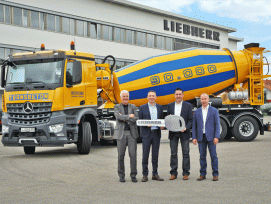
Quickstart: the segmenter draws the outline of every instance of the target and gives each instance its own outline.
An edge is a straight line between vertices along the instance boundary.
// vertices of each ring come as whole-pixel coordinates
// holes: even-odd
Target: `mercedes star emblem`
[[[28,114],[32,112],[33,110],[33,104],[29,102],[25,102],[27,103],[24,103],[23,108],[24,112]]]

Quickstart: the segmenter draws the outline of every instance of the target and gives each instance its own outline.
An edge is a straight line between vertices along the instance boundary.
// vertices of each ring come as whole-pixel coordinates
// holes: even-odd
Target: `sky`
[[[244,39],[244,42],[238,42],[237,50],[242,50],[245,44],[254,42],[256,43],[260,43],[260,47],[264,47],[268,50],[271,50],[271,0],[201,0],[129,0],[129,1],[164,10],[181,15],[200,20],[228,27],[237,29],[237,32],[230,33],[229,35]],[[271,63],[271,54],[270,52],[263,55],[267,58],[269,63]],[[265,70],[267,75],[267,65],[264,70]],[[271,64],[269,74],[271,75]]]

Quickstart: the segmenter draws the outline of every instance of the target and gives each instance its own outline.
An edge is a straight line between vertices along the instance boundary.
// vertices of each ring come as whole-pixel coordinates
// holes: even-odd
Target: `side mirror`
[[[0,59],[1,69],[1,87],[5,87],[6,83],[6,64],[4,60]]]

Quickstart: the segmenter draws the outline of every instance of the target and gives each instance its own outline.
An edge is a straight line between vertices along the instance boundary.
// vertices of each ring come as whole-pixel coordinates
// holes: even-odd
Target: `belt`
[[[155,129],[151,130],[151,132],[159,131],[157,130],[159,129]]]

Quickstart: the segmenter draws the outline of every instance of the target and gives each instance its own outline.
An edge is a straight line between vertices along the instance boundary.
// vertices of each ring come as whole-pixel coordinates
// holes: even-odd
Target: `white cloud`
[[[266,24],[271,24],[271,4],[270,0],[215,0],[217,1],[209,0],[198,0],[199,5],[201,10],[204,11],[211,13],[215,13],[219,16],[233,18],[246,21],[256,22],[260,22]]]
[[[257,22],[269,25],[271,24],[271,4],[270,0],[128,0],[130,1],[156,8],[173,12],[177,12],[181,14],[181,10],[185,8],[191,10],[190,5],[195,4],[199,6],[200,10],[206,12],[210,13],[214,13],[218,16],[232,18],[245,21],[252,22]]]

